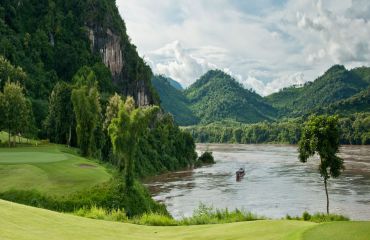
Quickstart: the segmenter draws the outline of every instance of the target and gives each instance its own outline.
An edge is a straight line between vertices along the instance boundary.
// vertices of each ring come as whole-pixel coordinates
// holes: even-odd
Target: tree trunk
[[[11,146],[11,134],[9,129],[8,134],[8,145],[10,149]]]
[[[329,198],[327,186],[327,178],[324,178],[324,182],[326,195],[327,203],[327,214],[329,214]]]
[[[71,137],[72,131],[71,133],[72,129],[71,131],[71,126],[69,126],[69,133],[67,143],[68,147],[72,146],[71,145]]]

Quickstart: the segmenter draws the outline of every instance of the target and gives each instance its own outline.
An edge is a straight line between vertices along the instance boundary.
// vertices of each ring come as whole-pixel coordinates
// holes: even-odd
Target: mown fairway
[[[55,145],[48,146],[33,147],[17,148],[0,148],[0,193],[11,189],[18,190],[37,190],[43,193],[50,194],[63,195],[91,187],[95,185],[109,180],[111,176],[105,168],[94,162],[78,156],[70,149]]]
[[[269,220],[217,225],[188,226],[174,227],[154,227],[95,220],[63,214],[21,205],[0,200],[0,239],[9,240],[35,240],[42,239],[57,240],[67,239],[71,240],[96,239],[186,239],[244,239],[248,240],[257,239],[268,239],[272,240],[277,239],[296,240],[305,239],[370,239],[370,222],[340,222],[320,224],[300,221],[267,221]]]

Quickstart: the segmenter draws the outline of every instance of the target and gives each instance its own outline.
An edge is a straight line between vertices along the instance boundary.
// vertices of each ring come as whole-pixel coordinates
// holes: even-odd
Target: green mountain
[[[201,123],[208,123],[223,120],[231,120],[239,122],[250,123],[273,119],[276,114],[276,110],[259,95],[246,89],[239,83],[229,75],[219,70],[211,70],[204,75],[187,89],[183,92],[190,102],[190,107],[194,113],[201,121]]]
[[[292,87],[286,88],[278,92],[266,97],[266,100],[272,104],[275,107],[279,109],[282,116],[299,116],[303,114],[311,113],[327,107],[327,106],[351,97],[365,89],[369,84],[369,68],[360,68],[349,71],[343,66],[339,65],[335,65],[325,72],[326,73],[313,82],[306,83],[303,87]]]
[[[157,75],[152,78],[152,83],[154,87],[157,91],[160,97],[161,101],[161,105],[164,110],[170,113],[174,116],[175,121],[180,125],[184,126],[189,125],[193,125],[198,123],[198,120],[190,109],[188,100],[182,91],[176,88],[177,84],[174,84],[176,81],[166,77]]]
[[[350,114],[360,112],[370,112],[370,87],[368,87],[368,88],[351,97],[334,103],[323,109],[324,114],[325,113],[336,114]]]
[[[184,90],[181,84],[178,82],[170,78],[167,78],[169,83],[170,83],[170,85],[176,89],[182,91],[180,90]]]
[[[29,97],[46,102],[55,83],[59,81],[71,82],[72,76],[83,66],[92,66],[98,76],[100,90],[104,92],[111,92],[115,90],[124,95],[132,95],[139,105],[154,104],[157,100],[156,95],[151,85],[152,72],[150,68],[139,56],[135,46],[131,43],[126,31],[126,26],[120,16],[114,0],[24,0],[20,1],[8,0],[2,0],[0,6],[0,53],[14,65],[19,66],[27,73],[28,77],[26,84],[27,93]]]

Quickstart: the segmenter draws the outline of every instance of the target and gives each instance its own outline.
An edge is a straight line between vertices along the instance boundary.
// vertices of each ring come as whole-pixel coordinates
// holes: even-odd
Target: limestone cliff
[[[111,71],[113,78],[113,82],[123,94],[133,96],[138,106],[144,106],[159,103],[154,94],[150,79],[152,74],[150,69],[138,55],[135,46],[130,43],[123,20],[118,16],[114,16],[119,19],[119,24],[109,24],[112,20],[112,16],[106,16],[108,24],[103,25],[103,23],[92,20],[87,23],[88,33],[92,52],[97,53],[101,56],[103,62]]]

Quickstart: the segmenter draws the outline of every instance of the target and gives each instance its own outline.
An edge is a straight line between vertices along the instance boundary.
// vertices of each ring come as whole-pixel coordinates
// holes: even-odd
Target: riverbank
[[[187,170],[170,173],[152,178],[150,182],[145,182],[155,200],[164,203],[171,214],[176,218],[191,216],[194,210],[198,208],[200,202],[206,203],[220,209],[244,209],[260,215],[277,219],[283,218],[288,214],[292,216],[299,216],[305,211],[312,213],[319,212],[325,212],[325,196],[324,187],[317,169],[318,162],[313,161],[303,164],[298,161],[297,147],[293,145],[260,145],[222,144],[198,144],[196,149],[200,152],[207,150],[212,151],[215,158],[216,164],[192,170]],[[370,212],[368,199],[370,199],[370,146],[343,146],[341,155],[345,160],[346,169],[341,177],[337,179],[330,179],[329,186],[331,205],[331,212],[347,216],[355,220],[370,220]],[[246,174],[240,182],[236,182],[235,171],[241,167],[245,168]]]

